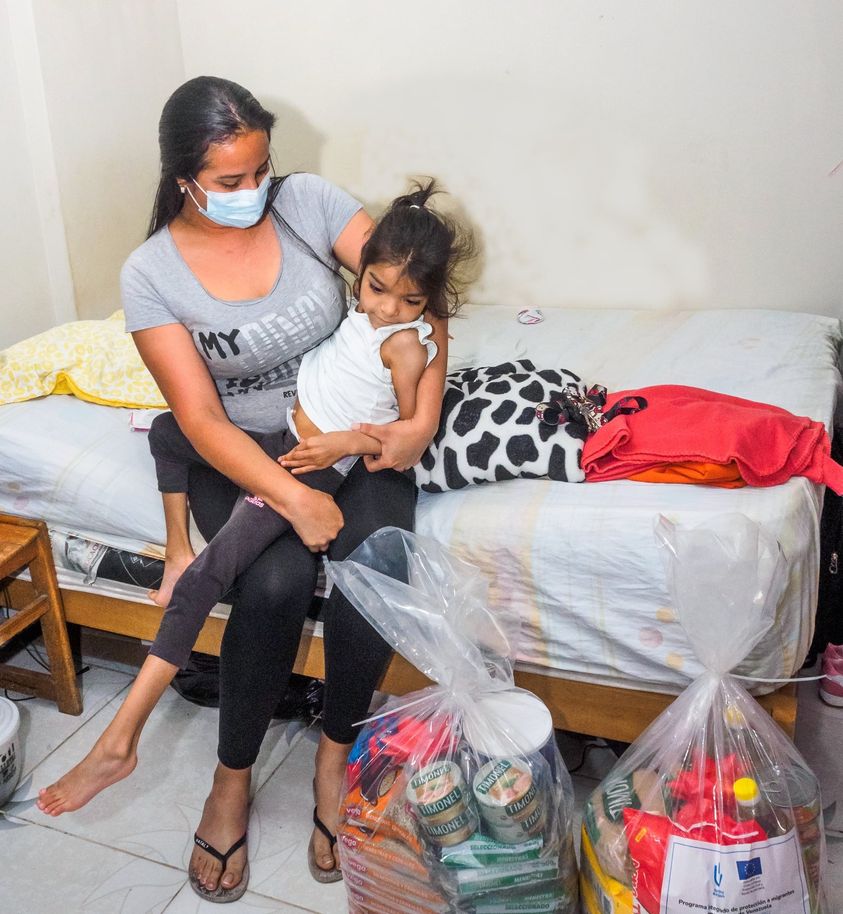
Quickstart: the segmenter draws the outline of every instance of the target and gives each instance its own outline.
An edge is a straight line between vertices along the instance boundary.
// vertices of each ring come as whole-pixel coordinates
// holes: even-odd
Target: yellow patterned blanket
[[[123,311],[117,311],[107,319],[78,321],[61,325],[15,344],[0,353],[0,404],[13,403],[53,394],[71,394],[83,400],[104,405],[134,408],[167,408],[163,396],[139,356],[130,335],[124,332]]]

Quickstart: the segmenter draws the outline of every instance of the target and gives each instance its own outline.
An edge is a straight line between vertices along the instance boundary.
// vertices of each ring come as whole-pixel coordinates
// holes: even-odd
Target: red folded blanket
[[[647,408],[629,415],[618,415],[585,440],[581,463],[589,482],[624,478],[672,462],[692,461],[722,464],[736,463],[742,478],[751,486],[769,486],[781,484],[793,476],[804,476],[816,483],[827,484],[836,494],[843,494],[843,468],[831,459],[829,438],[823,425],[806,417],[798,417],[778,407],[691,387],[664,385],[618,392],[608,396],[604,413],[623,397],[644,397],[647,402]]]

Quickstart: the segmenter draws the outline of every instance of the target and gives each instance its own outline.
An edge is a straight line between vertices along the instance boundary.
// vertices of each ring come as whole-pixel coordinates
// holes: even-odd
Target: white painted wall
[[[14,38],[19,30],[12,21],[5,1],[0,6],[0,104],[0,122],[3,126],[3,140],[0,144],[0,174],[4,175],[0,222],[0,349],[18,340],[42,331],[56,323],[37,188],[40,177],[35,171],[31,138],[22,98],[22,87],[16,59]]]
[[[4,128],[0,167],[14,179],[4,183],[0,254],[0,347],[65,319],[105,316],[118,306],[118,271],[127,253],[142,240],[157,179],[157,122],[164,100],[184,79],[204,72],[226,76],[245,84],[280,117],[274,145],[281,168],[315,170],[356,192],[373,211],[402,189],[409,174],[436,174],[480,229],[487,253],[474,300],[540,306],[769,307],[839,314],[843,280],[843,174],[827,176],[843,155],[839,89],[843,82],[843,5],[837,0],[639,0],[478,0],[407,2],[322,0],[245,0],[236,9],[218,0],[0,0],[0,114]]]
[[[843,279],[843,176],[827,177],[843,153],[840,89],[843,84],[843,5],[837,0],[551,0],[428,0],[424,2],[251,0],[236,7],[222,0],[177,0],[186,77],[211,72],[243,83],[280,116],[275,148],[283,169],[314,169],[346,186],[374,208],[401,190],[408,174],[434,174],[442,179],[481,228],[487,245],[485,267],[474,300],[529,305],[664,307],[766,307],[839,314]]]
[[[129,252],[143,240],[151,211],[158,170],[157,121],[167,96],[185,79],[175,0],[24,0],[31,5],[37,35],[45,97],[77,310],[80,318],[105,317],[119,307],[119,269]]]

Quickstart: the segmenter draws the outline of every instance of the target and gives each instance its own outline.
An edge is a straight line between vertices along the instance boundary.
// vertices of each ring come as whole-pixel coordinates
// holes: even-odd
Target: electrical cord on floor
[[[597,748],[601,749],[610,748],[603,743],[594,741],[589,741],[584,745],[579,763],[575,767],[567,769],[571,775],[578,773],[584,766],[591,750]]]
[[[30,644],[24,647],[28,655],[46,671],[50,674],[51,668],[48,661],[34,645]],[[2,607],[3,614],[6,620],[11,619],[11,613],[10,609],[11,601],[7,586],[3,585],[2,589],[3,593],[3,603]],[[9,701],[20,702],[31,700],[37,696],[28,696],[20,698],[12,698],[9,694],[8,689],[4,689],[4,695]],[[77,677],[90,670],[90,667],[80,663],[79,667],[73,670]]]

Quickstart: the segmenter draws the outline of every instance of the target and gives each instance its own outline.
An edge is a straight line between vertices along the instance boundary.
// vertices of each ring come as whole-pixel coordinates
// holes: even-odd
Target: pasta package
[[[589,844],[599,861],[602,872],[615,880],[630,881],[632,876],[632,864],[623,835],[625,825],[624,814],[627,809],[640,809],[665,815],[666,809],[661,780],[657,772],[646,769],[639,769],[612,779],[606,779],[599,789],[586,802],[583,818],[583,826],[589,840]]]
[[[581,892],[585,911],[606,914],[685,914],[689,911],[737,914],[830,914],[822,882],[824,842],[819,784],[792,743],[731,673],[772,626],[785,579],[785,560],[778,543],[744,515],[727,515],[690,529],[678,528],[661,517],[656,534],[664,549],[670,593],[691,645],[706,671],[634,742],[587,801],[582,828]]]
[[[519,624],[517,618],[491,614],[485,607],[485,584],[474,569],[458,561],[436,543],[391,527],[374,533],[345,562],[330,563],[327,574],[382,636],[436,684],[424,690],[392,699],[363,726],[349,756],[340,811],[339,850],[350,910],[358,912],[464,912],[468,914],[574,914],[578,904],[578,883],[572,836],[573,789],[557,747],[549,710],[534,694],[513,687],[511,658]]]

